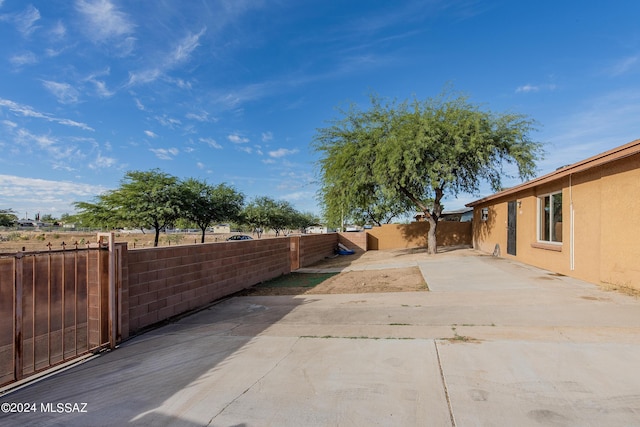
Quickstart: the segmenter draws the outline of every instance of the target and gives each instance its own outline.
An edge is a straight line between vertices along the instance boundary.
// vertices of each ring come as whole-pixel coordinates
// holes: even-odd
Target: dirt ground
[[[91,233],[67,231],[53,232],[27,231],[0,231],[0,253],[10,253],[20,251],[43,251],[61,249],[63,241],[68,249],[73,249],[77,241],[79,248],[86,248],[90,244],[97,242],[97,233]],[[139,232],[133,233],[119,232],[115,234],[115,242],[127,242],[130,248],[153,247],[154,233],[144,233]],[[172,234],[161,233],[159,243],[160,247],[200,243],[202,234],[198,233]],[[205,243],[221,241],[232,235],[242,233],[217,234],[207,233],[205,237]]]
[[[428,286],[417,266],[406,268],[390,268],[382,270],[360,270],[344,272],[333,275],[328,274],[322,280],[318,279],[319,283],[306,284],[306,273],[293,273],[288,281],[282,278],[273,280],[257,286],[248,291],[247,295],[289,295],[314,294],[367,293],[428,291]],[[320,270],[325,269],[336,269],[348,267],[361,267],[383,263],[388,264],[420,260],[430,256],[422,247],[421,248],[403,249],[371,251],[361,254],[328,258],[315,264],[311,268]],[[303,285],[296,287],[296,281]]]
[[[288,281],[292,284],[282,284],[283,279],[277,279],[258,285],[247,291],[245,295],[273,295],[329,294],[346,294],[422,291],[429,291],[421,273],[417,267],[392,269],[380,270],[350,271],[333,275],[329,274],[317,284],[310,286],[295,286],[295,280],[304,284],[306,273],[292,273],[293,277]]]

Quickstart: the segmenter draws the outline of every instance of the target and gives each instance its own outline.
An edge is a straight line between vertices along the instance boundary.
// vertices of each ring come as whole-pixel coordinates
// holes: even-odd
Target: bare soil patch
[[[326,275],[310,286],[304,277],[311,274],[301,273],[294,273],[256,286],[248,290],[244,295],[289,295],[312,294],[346,294],[367,293],[400,292],[429,291],[420,271],[416,266],[407,268],[400,268],[379,270],[352,271],[336,274],[318,273],[318,275]]]

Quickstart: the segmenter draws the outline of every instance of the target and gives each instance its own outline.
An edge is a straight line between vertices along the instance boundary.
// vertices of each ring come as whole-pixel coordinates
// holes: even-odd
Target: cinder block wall
[[[367,251],[367,232],[343,232],[339,234],[339,242],[346,246],[348,248],[352,250],[356,251],[356,253],[362,253]]]
[[[132,333],[145,327],[168,318],[205,305],[211,302],[256,284],[290,272],[290,250],[289,239],[271,239],[191,245],[162,248],[152,248],[128,251],[127,257],[128,269],[128,331]]]
[[[300,236],[299,263],[300,267],[307,267],[327,257],[333,256],[337,248],[338,240],[338,233],[329,233],[327,234],[313,234]]]

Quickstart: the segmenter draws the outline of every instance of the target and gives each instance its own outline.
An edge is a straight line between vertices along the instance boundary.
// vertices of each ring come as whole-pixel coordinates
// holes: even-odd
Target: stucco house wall
[[[640,209],[640,140],[638,140],[569,166],[531,181],[469,204],[474,208],[473,231],[473,243],[475,248],[488,253],[494,253],[498,245],[500,256],[514,259],[558,273],[575,277],[594,283],[605,283],[640,289],[640,223],[636,217]],[[558,233],[562,233],[562,243],[550,243],[540,242],[538,237],[539,217],[539,198],[554,192],[562,192],[562,223],[558,225]],[[515,201],[516,211],[516,255],[508,255],[507,247],[508,204]],[[482,218],[483,207],[488,210],[486,221]]]

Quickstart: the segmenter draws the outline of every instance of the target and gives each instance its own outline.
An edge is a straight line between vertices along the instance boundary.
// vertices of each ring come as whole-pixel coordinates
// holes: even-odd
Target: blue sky
[[[20,216],[50,213],[55,216],[73,211],[71,204],[117,187],[126,171],[158,168],[180,178],[199,178],[214,184],[226,182],[251,197],[262,195],[288,200],[300,210],[317,212],[314,154],[309,145],[317,129],[338,116],[335,107],[352,102],[367,106],[368,92],[399,99],[435,97],[448,82],[494,112],[524,112],[539,122],[541,130],[531,136],[546,144],[547,157],[538,164],[540,174],[640,138],[640,1],[599,1],[433,0],[412,1],[342,0],[187,0],[48,0],[44,1],[0,0],[0,209],[13,208]],[[453,209],[490,192],[447,199],[444,207]]]

